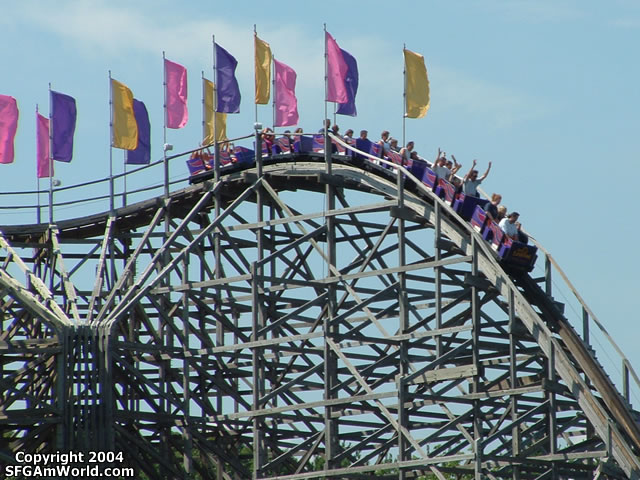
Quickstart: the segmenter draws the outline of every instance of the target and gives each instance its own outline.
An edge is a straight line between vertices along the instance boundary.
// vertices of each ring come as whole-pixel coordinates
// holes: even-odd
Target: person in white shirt
[[[503,232],[510,238],[515,241],[519,240],[519,235],[520,225],[517,221],[519,217],[519,212],[511,212],[508,216],[500,221],[499,225]]]
[[[413,141],[408,141],[410,142],[407,142],[406,146],[401,149],[399,153],[402,155],[403,159],[403,165],[408,165],[412,156],[413,153],[414,143]]]
[[[447,160],[445,165],[447,169],[449,169],[451,172],[450,176],[448,180],[452,182],[453,178],[457,172],[462,166],[462,164],[458,163],[453,154],[451,154],[451,157],[453,161],[449,160]]]
[[[432,167],[433,172],[435,173],[438,179],[444,179],[451,182],[451,176],[455,174],[461,167],[461,164],[455,162],[455,165],[446,159],[446,153],[438,149],[438,156]]]
[[[390,142],[389,144],[390,135],[389,131],[385,130],[381,132],[381,139],[377,142],[381,147],[382,148],[381,155],[384,156],[390,149]]]
[[[347,129],[343,138],[345,142],[345,143],[350,144],[350,145],[355,144],[355,140],[353,137],[354,132],[353,129]]]

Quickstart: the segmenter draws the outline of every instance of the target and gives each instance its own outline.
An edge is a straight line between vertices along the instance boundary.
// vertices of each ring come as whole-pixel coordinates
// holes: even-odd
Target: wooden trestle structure
[[[597,476],[636,479],[640,473],[640,436],[634,411],[610,381],[584,341],[572,328],[551,296],[549,279],[504,270],[489,246],[439,198],[406,175],[384,174],[330,158],[294,153],[242,169],[229,169],[161,197],[106,213],[44,225],[2,227],[0,280],[2,321],[0,335],[0,464],[12,464],[17,452],[119,451],[142,478],[299,479],[324,478],[487,478],[492,479],[593,478]]]

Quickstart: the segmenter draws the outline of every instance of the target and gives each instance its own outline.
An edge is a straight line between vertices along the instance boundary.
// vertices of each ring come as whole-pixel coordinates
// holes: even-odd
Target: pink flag
[[[297,100],[295,94],[296,79],[297,77],[295,71],[290,67],[285,64],[273,59],[275,67],[275,103],[276,117],[274,126],[289,126],[298,124],[299,117],[297,107]]]
[[[53,176],[53,163],[50,159],[50,154],[49,119],[36,112],[36,130],[37,152],[37,178],[45,178]]]
[[[165,67],[166,89],[166,127],[176,129],[183,128],[187,123],[188,118],[187,103],[187,73],[186,68],[178,64],[165,59],[164,62]]]
[[[348,66],[344,59],[341,49],[331,35],[325,31],[327,58],[327,101],[339,103],[346,103],[349,101],[348,94],[345,83],[348,71]]]
[[[17,128],[18,118],[19,114],[15,98],[4,95],[0,95],[0,163],[5,164],[14,162],[14,140]]]

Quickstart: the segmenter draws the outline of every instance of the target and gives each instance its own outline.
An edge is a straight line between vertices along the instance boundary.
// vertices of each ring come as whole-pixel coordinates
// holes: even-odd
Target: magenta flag
[[[274,126],[288,126],[297,125],[299,118],[297,107],[297,100],[295,94],[295,89],[297,76],[294,70],[290,67],[283,63],[273,59],[275,67],[275,122]]]
[[[50,159],[50,148],[49,125],[49,119],[36,112],[36,131],[37,153],[37,178],[45,178],[53,176],[53,163]]]
[[[0,95],[0,164],[6,164],[14,162],[14,141],[17,128],[19,114],[16,100],[12,96]]]
[[[327,101],[339,103],[347,103],[349,100],[347,89],[345,84],[348,71],[348,66],[344,59],[341,49],[331,35],[325,31],[327,58]]]
[[[187,100],[187,73],[186,68],[178,64],[165,59],[164,61],[166,84],[166,127],[176,129],[183,128],[187,123],[188,119]]]

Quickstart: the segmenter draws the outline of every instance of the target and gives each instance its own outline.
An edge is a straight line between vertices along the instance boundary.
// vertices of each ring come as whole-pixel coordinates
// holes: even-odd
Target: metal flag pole
[[[326,36],[327,34],[326,23],[323,24],[324,34],[324,81],[325,85],[324,108],[324,117],[322,121],[323,123],[325,139],[325,151],[326,149],[326,144],[328,133],[328,129],[326,125],[327,111],[328,84],[328,57]]]
[[[52,148],[53,144],[53,127],[54,129],[52,118],[52,98],[51,83],[49,83],[49,99],[50,103],[49,112],[49,225],[53,224],[53,179],[52,175],[53,167],[53,152]]]
[[[272,98],[272,128],[275,133],[276,113],[276,99],[277,93],[276,88],[277,88],[275,80],[276,75],[275,66],[275,57],[272,53],[272,91],[273,89]]]
[[[206,135],[206,105],[205,101],[206,91],[205,82],[204,71],[201,71],[202,89],[202,140],[201,145],[204,146],[206,142],[205,143]]]
[[[324,372],[325,384],[323,394],[323,399],[328,402],[335,397],[334,393],[337,382],[337,358],[328,341],[336,336],[339,330],[334,321],[337,308],[337,291],[334,285],[329,285],[326,311],[322,320],[322,328],[325,338],[323,349],[323,354],[325,359]],[[337,440],[337,423],[333,414],[332,407],[326,406],[324,413],[325,469],[332,470],[335,466],[335,457],[338,445]],[[324,141],[324,157],[327,175],[332,176],[332,146],[329,136],[329,128],[327,124],[328,69],[327,31],[324,23],[325,77],[325,115],[323,119]],[[325,275],[330,276],[336,264],[336,243],[335,236],[336,228],[334,216],[325,216],[326,234],[325,246],[326,250],[325,264],[326,268]],[[325,212],[332,212],[335,208],[335,188],[329,181],[325,187]]]
[[[39,119],[38,117],[39,111],[38,104],[36,104],[36,160],[37,170],[36,174],[37,182],[37,213],[36,211],[37,219],[37,223],[40,224],[41,222],[41,216],[40,193],[40,179],[38,167],[39,167],[39,159],[37,154],[38,150],[38,145],[39,139],[37,135],[38,129],[38,123]],[[48,173],[51,174],[51,172]]]
[[[110,208],[110,216],[112,219],[115,215],[114,182],[113,173],[113,161],[114,125],[113,92],[113,81],[111,73],[111,70],[108,70],[109,86],[109,108],[110,118],[109,127],[110,131],[109,148],[109,188],[110,192],[109,196]],[[114,242],[114,238],[110,235],[107,247],[108,251],[110,267],[110,277],[111,285],[115,285],[116,281],[115,255]],[[103,279],[106,280],[106,272]]]
[[[219,180],[220,174],[220,162],[217,126],[216,115],[218,111],[217,96],[218,81],[216,61],[216,52],[217,46],[215,42],[215,35],[212,35],[213,51],[213,60],[214,82],[214,113],[213,117],[214,143],[214,178],[216,182]]]
[[[406,137],[406,119],[407,115],[406,98],[406,84],[407,80],[406,75],[406,59],[405,61],[406,55],[405,51],[406,49],[406,44],[403,44],[403,60],[403,111],[402,134],[402,147],[406,147],[405,135]]]
[[[123,180],[123,186],[122,207],[126,206],[127,200],[127,162],[128,154],[130,150],[123,150],[123,167],[124,171]],[[135,115],[135,108],[134,110],[134,117]]]
[[[164,101],[164,114],[163,137],[163,155],[164,177],[164,195],[167,199],[169,195],[169,172],[167,154],[168,149],[169,145],[167,143],[167,83],[166,72],[165,51],[162,52],[163,58],[163,79]]]
[[[254,24],[254,80],[255,82],[255,77],[257,72],[255,72],[257,60],[257,53],[256,49],[257,39],[257,33],[256,24]],[[258,103],[257,103],[254,98],[255,116],[255,122],[253,123],[258,123]],[[255,91],[254,94],[256,93]]]
[[[114,190],[113,167],[113,119],[113,86],[111,72],[109,69],[108,73],[109,79],[109,99],[110,121],[110,137],[109,160],[109,169],[110,207],[110,211],[113,215],[115,209],[114,200]]]
[[[127,203],[127,161],[128,151],[123,151],[123,164],[124,168],[123,183],[123,189],[122,206],[125,207]]]

